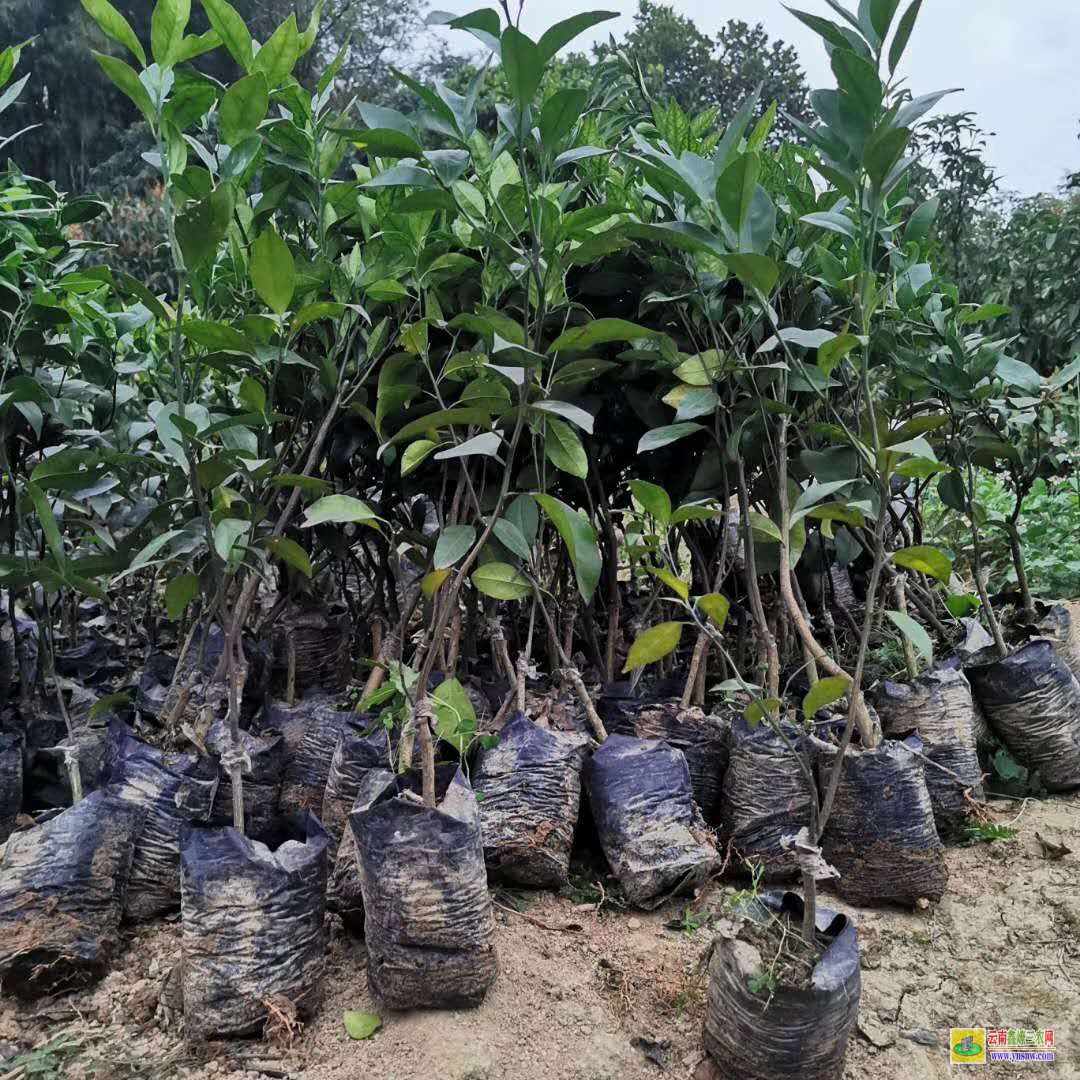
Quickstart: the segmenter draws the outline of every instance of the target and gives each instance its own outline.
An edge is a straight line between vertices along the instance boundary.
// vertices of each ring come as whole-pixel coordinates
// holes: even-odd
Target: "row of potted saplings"
[[[555,733],[516,713],[493,745],[480,747],[468,771],[454,760],[436,766],[436,807],[425,805],[417,774],[399,769],[406,748],[371,715],[340,711],[334,697],[308,697],[291,706],[268,702],[244,739],[246,836],[227,826],[233,801],[227,773],[214,760],[231,743],[226,725],[217,723],[206,741],[210,756],[168,753],[137,740],[122,720],[111,722],[98,788],[74,806],[8,839],[0,874],[0,976],[4,992],[29,997],[86,984],[107,969],[122,921],[152,918],[181,906],[183,935],[180,977],[186,1033],[195,1038],[242,1036],[262,1029],[270,996],[283,995],[309,1016],[320,997],[327,906],[366,939],[370,987],[389,1009],[476,1006],[497,974],[487,874],[539,889],[566,885],[583,781],[600,845],[628,903],[647,910],[704,882],[722,863],[711,826],[771,882],[807,876],[807,851],[818,855],[811,880],[835,875],[838,894],[854,903],[914,903],[941,898],[947,879],[941,838],[961,829],[982,792],[979,754],[995,736],[1052,791],[1080,786],[1080,696],[1067,612],[1062,633],[1034,641],[1004,659],[989,656],[970,640],[954,657],[909,684],[886,683],[873,695],[884,741],[846,751],[819,853],[806,841],[839,756],[833,717],[757,725],[610,691],[600,697],[590,732]],[[712,957],[706,1047],[721,1069],[749,1069],[755,1057],[779,1076],[786,1060],[804,1076],[837,1076],[858,1003],[858,954],[854,925],[826,909],[814,910],[812,990],[754,983],[762,956],[744,936],[718,942]],[[795,894],[762,893],[747,913],[758,919],[809,917]],[[813,1062],[790,1032],[805,1021],[813,1033]]]

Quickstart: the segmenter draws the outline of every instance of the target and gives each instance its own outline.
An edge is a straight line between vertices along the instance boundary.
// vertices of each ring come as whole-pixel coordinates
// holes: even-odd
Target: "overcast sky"
[[[926,0],[902,69],[916,95],[948,87],[964,88],[942,102],[945,112],[975,111],[982,127],[997,134],[990,144],[989,159],[1004,176],[1003,186],[1027,194],[1054,189],[1068,172],[1080,170],[1080,0]],[[811,88],[832,85],[826,55],[818,38],[786,11],[779,0],[667,0],[678,12],[691,18],[703,32],[713,34],[731,17],[764,24],[770,36],[784,39],[798,48]],[[526,0],[522,29],[535,39],[550,24],[581,11],[604,9],[623,12],[621,17],[579,38],[574,48],[615,32],[617,36],[630,27],[637,0],[594,2],[587,0]],[[434,8],[461,13],[496,4],[492,0],[431,0]],[[792,6],[835,18],[824,0],[792,0]],[[474,41],[462,32],[444,31],[452,40]]]

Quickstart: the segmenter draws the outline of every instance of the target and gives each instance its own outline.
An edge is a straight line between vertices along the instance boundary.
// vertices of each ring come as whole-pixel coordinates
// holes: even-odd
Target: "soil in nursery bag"
[[[725,843],[730,843],[743,858],[761,866],[765,880],[779,880],[798,873],[797,855],[784,843],[805,826],[809,826],[814,793],[794,754],[778,733],[764,723],[751,730],[743,717],[733,721],[729,745],[729,762],[723,785],[720,834]],[[804,744],[797,729],[786,727],[785,732],[793,745],[803,751]]]
[[[1032,771],[1037,770],[1043,786],[1049,791],[1064,791],[1080,787],[1080,684],[1050,641],[1042,639],[1030,643],[1008,657],[969,668],[967,672],[977,699],[982,706],[994,732],[999,735],[1015,760]]]
[[[329,611],[320,605],[292,605],[274,622],[271,636],[272,668],[271,691],[280,696],[285,695],[289,684],[289,672],[292,668],[294,694],[300,696],[312,690],[339,692],[346,688],[350,673],[351,620],[345,609]]]
[[[533,887],[557,889],[568,883],[571,850],[581,801],[581,773],[590,740],[586,736],[558,734],[538,727],[525,715],[517,712],[500,733],[497,745],[479,750],[471,778],[478,800],[485,859],[489,873],[509,881]]]
[[[402,776],[388,787],[377,774],[368,774],[350,818],[359,853],[370,988],[391,1009],[472,1007],[481,1004],[497,973],[497,959],[492,940],[493,926],[476,798],[463,771],[454,764],[436,767],[436,808],[430,809],[415,799],[421,788],[419,775]]]
[[[0,734],[0,845],[4,842],[13,830],[22,806],[23,796],[23,773],[24,765],[22,736],[15,734]]]
[[[727,741],[730,724],[721,718],[707,715],[699,708],[681,709],[677,701],[644,701],[631,694],[618,696],[616,691],[627,684],[613,684],[597,702],[597,708],[608,732],[644,739],[661,740],[682,751],[687,760],[695,799],[707,823],[718,824],[722,786],[728,763]]]
[[[194,1040],[260,1034],[270,1014],[269,998],[281,997],[292,1003],[302,1021],[312,1017],[322,996],[326,942],[324,924],[329,838],[313,813],[288,816],[275,829],[280,841],[272,847],[246,837],[233,828],[184,827],[181,837],[182,932],[181,973],[185,1034]]]
[[[219,778],[218,766],[213,760],[192,755],[166,752],[137,740],[122,721],[114,721],[110,728],[110,743],[106,754],[108,783],[116,786],[119,797],[145,811],[145,819],[136,847],[127,894],[126,917],[137,920],[148,919],[178,908],[180,901],[179,864],[179,836],[184,824],[209,822]]]
[[[275,836],[275,829],[279,819],[279,798],[286,760],[285,737],[280,733],[267,730],[257,734],[241,731],[241,743],[250,763],[250,771],[244,772],[242,778],[245,835],[268,844]],[[222,768],[212,808],[211,823],[220,826],[233,825],[233,789],[229,772]],[[231,748],[232,741],[229,726],[223,719],[212,726],[206,741],[207,748],[215,758]]]
[[[115,789],[107,788],[94,793],[44,823],[10,835],[0,865],[0,982],[5,992],[29,999],[85,985],[102,975],[116,949],[135,846],[145,811],[123,799]]]
[[[874,699],[887,738],[902,738],[915,732],[924,744],[926,782],[939,834],[953,833],[963,828],[971,812],[971,803],[965,793],[975,800],[982,800],[982,772],[978,757],[975,733],[975,709],[970,684],[960,670],[936,669],[909,683],[884,682]]]
[[[330,837],[330,848],[333,853],[348,833],[348,816],[359,792],[361,782],[370,770],[393,769],[396,735],[392,738],[375,713],[347,713],[332,756],[323,796],[320,818]]]
[[[682,752],[662,742],[617,735],[611,735],[586,764],[584,776],[590,805],[603,851],[630,904],[646,909],[656,908],[670,896],[696,888],[719,864],[719,855],[694,799],[686,759]]]
[[[736,933],[722,934],[715,942],[709,964],[709,982],[703,1040],[717,1078],[735,1080],[840,1080],[849,1035],[856,1023],[861,990],[859,949],[855,926],[849,919],[820,906],[816,911],[817,942],[814,950],[801,941],[802,900],[796,894],[762,893],[748,913],[753,917]]]
[[[114,711],[95,716],[90,712],[99,700],[98,693],[70,683],[66,706],[71,722],[79,763],[80,780],[83,794],[96,790],[106,782],[106,759],[110,738],[110,724],[119,717]],[[33,753],[24,780],[24,790],[28,796],[26,806],[30,810],[71,806],[73,802],[70,777],[66,764],[67,751],[63,745],[41,746]],[[67,727],[56,709],[57,744],[68,742]]]
[[[857,904],[890,903],[913,905],[920,899],[939,900],[947,884],[944,848],[938,835],[925,776],[922,743],[912,738],[907,743],[887,740],[874,749],[849,748],[843,763],[843,771],[822,840],[823,856],[841,875],[833,885],[844,899]],[[826,791],[839,748],[821,742],[818,755],[819,787]]]
[[[258,725],[259,732],[269,729],[280,731],[284,735],[286,760],[280,797],[280,808],[283,813],[300,813],[308,810],[321,814],[325,788],[338,740],[347,723],[358,714],[337,710],[337,698],[321,695],[312,695],[291,706],[278,702],[267,702]]]
[[[161,717],[177,665],[176,658],[164,653],[152,653],[147,659],[139,676],[135,698],[135,708],[145,716],[157,719]]]

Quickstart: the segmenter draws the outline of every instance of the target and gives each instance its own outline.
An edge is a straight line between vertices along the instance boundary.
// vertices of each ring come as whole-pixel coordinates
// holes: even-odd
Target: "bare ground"
[[[517,911],[520,895],[495,894],[500,976],[482,1007],[472,1012],[383,1014],[384,1027],[368,1042],[352,1042],[341,1024],[344,1009],[379,1012],[366,987],[363,945],[338,934],[332,940],[325,1002],[317,1018],[287,1048],[258,1042],[189,1048],[164,1022],[157,1000],[162,980],[178,955],[179,926],[165,922],[134,931],[115,970],[91,990],[31,1006],[0,1003],[0,1080],[29,1080],[50,1076],[171,1080],[250,1080],[262,1076],[317,1080],[412,1080],[428,1076],[451,1080],[710,1080],[700,1047],[705,985],[698,966],[711,938],[707,929],[672,931],[663,925],[683,914],[684,902],[647,915],[541,894]],[[863,986],[859,1023],[849,1048],[844,1080],[927,1080],[951,1076],[946,1047],[950,1026],[1054,1028],[1059,1059],[1054,1066],[989,1066],[989,1073],[1006,1080],[1051,1068],[1056,1077],[1080,1078],[1080,797],[1039,802],[995,804],[995,818],[1021,830],[1015,841],[952,847],[948,854],[951,887],[941,903],[924,911],[859,910],[825,899],[856,917],[862,946]],[[733,887],[716,885],[693,902],[695,911],[720,911]],[[14,1054],[38,1046],[37,1071],[11,1071]],[[1077,853],[1050,859],[1037,835]]]

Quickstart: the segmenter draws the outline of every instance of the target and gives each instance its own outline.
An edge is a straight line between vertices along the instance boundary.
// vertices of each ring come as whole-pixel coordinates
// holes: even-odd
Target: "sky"
[[[1054,190],[1067,173],[1080,170],[1080,0],[925,0],[901,70],[916,96],[945,88],[962,88],[941,103],[945,112],[973,111],[982,128],[994,133],[986,156],[1002,176],[1002,188],[1025,195]],[[833,84],[826,55],[820,41],[776,0],[667,0],[679,13],[691,18],[704,33],[713,34],[731,17],[764,24],[771,37],[780,37],[797,48],[812,89]],[[521,28],[535,39],[551,24],[578,12],[601,9],[622,12],[619,18],[581,36],[571,48],[581,48],[614,32],[618,37],[630,27],[637,0],[526,0]],[[495,4],[492,0],[434,0],[433,7],[459,14]],[[837,19],[824,0],[793,0],[792,7]],[[459,31],[443,31],[451,44],[458,38],[464,51],[471,51],[476,39]]]

